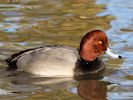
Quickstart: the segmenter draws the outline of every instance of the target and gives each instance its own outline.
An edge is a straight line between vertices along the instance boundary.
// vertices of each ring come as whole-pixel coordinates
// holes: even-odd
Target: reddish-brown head
[[[93,61],[98,57],[103,54],[104,54],[107,49],[108,45],[108,39],[105,33],[106,32],[104,32],[100,30],[93,30],[95,31],[88,32],[82,39],[80,45],[80,50],[79,52],[82,59],[89,61]]]

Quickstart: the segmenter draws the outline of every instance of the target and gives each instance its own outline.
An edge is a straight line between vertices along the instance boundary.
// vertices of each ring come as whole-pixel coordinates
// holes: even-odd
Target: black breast
[[[99,71],[104,69],[105,67],[105,66],[104,62],[100,59],[98,59],[98,58],[93,61],[89,62],[91,61],[87,61],[81,58],[82,59],[78,59],[77,63],[76,61],[76,66],[74,70],[74,72],[76,76],[81,75],[92,73],[95,73]]]

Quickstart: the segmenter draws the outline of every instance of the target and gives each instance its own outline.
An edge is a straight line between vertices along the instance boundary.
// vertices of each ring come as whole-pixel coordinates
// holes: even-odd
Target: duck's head
[[[109,47],[108,39],[105,33],[106,32],[104,32],[100,30],[93,30],[95,31],[88,32],[82,39],[80,45],[80,49],[79,53],[81,58],[87,61],[93,61],[100,56],[105,53],[113,57],[114,58],[123,58],[117,54],[114,54],[110,48]]]

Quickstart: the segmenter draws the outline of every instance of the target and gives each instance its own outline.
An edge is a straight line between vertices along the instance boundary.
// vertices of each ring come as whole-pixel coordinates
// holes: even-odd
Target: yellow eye
[[[99,45],[100,44],[104,43],[102,41],[98,41]]]

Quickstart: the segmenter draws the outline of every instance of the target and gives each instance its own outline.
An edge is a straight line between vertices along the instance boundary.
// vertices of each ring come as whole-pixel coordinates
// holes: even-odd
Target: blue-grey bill
[[[107,54],[112,57],[115,58],[121,58],[122,60],[122,57],[120,55],[113,53],[113,51],[108,47],[106,51],[106,55]]]

